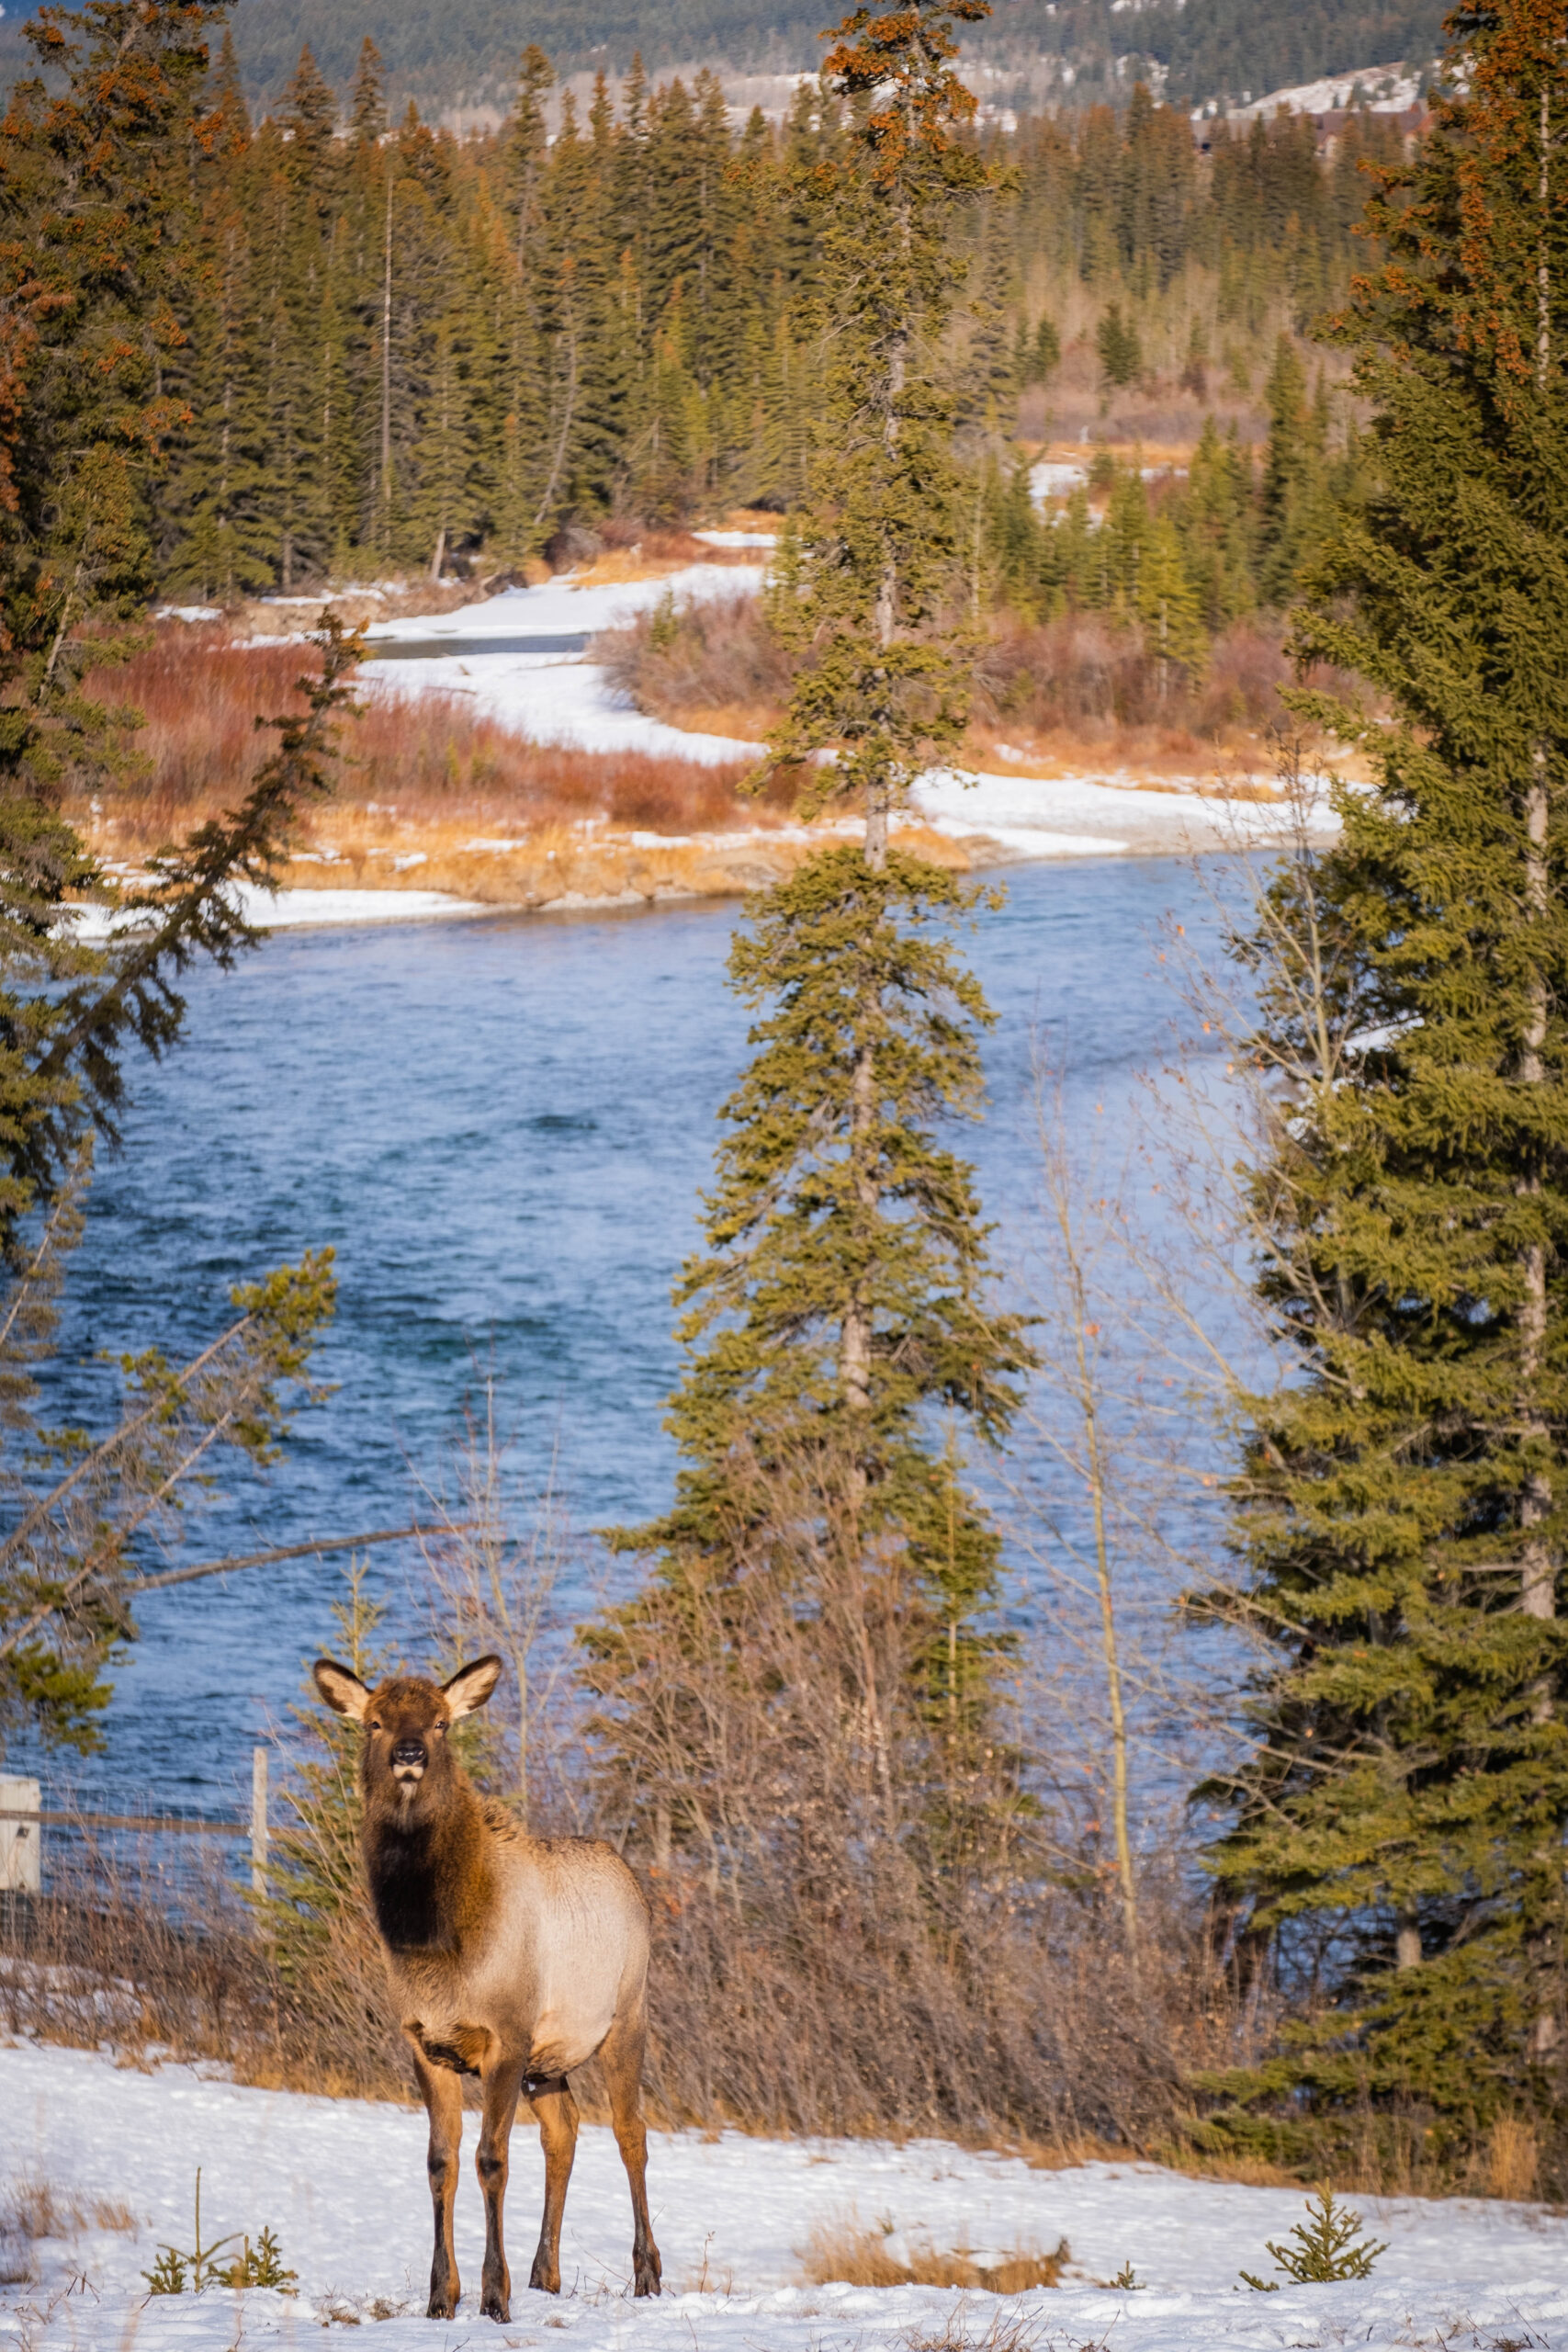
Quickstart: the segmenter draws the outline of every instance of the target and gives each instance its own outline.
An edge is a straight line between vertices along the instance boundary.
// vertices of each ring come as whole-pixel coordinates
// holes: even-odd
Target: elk
[[[510,2134],[520,2096],[537,2115],[546,2169],[545,2211],[529,2286],[558,2294],[560,2229],[579,2120],[568,2076],[597,2053],[608,2088],[614,2130],[631,2188],[635,2295],[659,2295],[662,2265],[649,2225],[646,2188],[646,2132],[640,2108],[649,1945],[649,1910],[633,1874],[611,1847],[598,1840],[531,1837],[497,1804],[479,1794],[450,1747],[449,1728],[489,1700],[502,1663],[488,1655],[439,1685],[416,1676],[392,1677],[373,1690],[335,1660],[316,1661],[313,1679],[329,1706],[360,1724],[361,1850],[391,1988],[429,2119],[428,2168],[435,2223],[428,2315],[454,2317],[460,2291],[452,2230],[462,2126],[462,2075],[479,2077],[483,2115],[476,2161],[487,2216],[480,2314],[508,2321],[511,2287],[502,2229]]]

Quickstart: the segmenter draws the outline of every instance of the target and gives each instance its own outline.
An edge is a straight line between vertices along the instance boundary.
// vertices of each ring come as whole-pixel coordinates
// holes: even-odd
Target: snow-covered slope
[[[457,2245],[466,2293],[457,2322],[435,2326],[423,2319],[429,2237],[423,2114],[389,2107],[238,2088],[174,2065],[144,2074],[80,2052],[17,2046],[0,2050],[0,2175],[130,2206],[138,2233],[98,2230],[38,2245],[38,2278],[0,2288],[0,2336],[39,2352],[73,2347],[185,2346],[212,2352],[264,2342],[303,2346],[323,2323],[387,2317],[376,2344],[453,2352],[461,2345],[550,2346],[563,2331],[579,2352],[900,2352],[982,2346],[998,2319],[1040,2352],[1278,2352],[1284,2346],[1444,2347],[1444,2352],[1560,2352],[1568,2346],[1568,2227],[1541,2210],[1469,2201],[1364,2203],[1366,2221],[1391,2244],[1369,2283],[1257,2294],[1237,2284],[1237,2269],[1269,2270],[1264,2244],[1301,2214],[1296,2193],[1198,2182],[1134,2163],[1052,2171],[943,2143],[812,2143],[654,2134],[649,2177],[668,2292],[657,2305],[626,2299],[630,2223],[623,2174],[608,2131],[584,2130],[567,2209],[559,2302],[514,2285],[512,2324],[493,2332],[475,2315],[482,2222],[470,2163],[458,2198]],[[892,2235],[987,2255],[1069,2241],[1073,2256],[1065,2285],[1010,2302],[951,2290],[800,2286],[795,2252],[813,2226],[854,2218]],[[164,2238],[189,2247],[196,2167],[201,2165],[204,2233],[274,2228],[299,2292],[148,2299],[140,2275]],[[513,2141],[508,2239],[514,2280],[527,2277],[543,2174],[534,2130],[520,2121]],[[1129,2262],[1145,2286],[1134,2292],[1098,2286]]]

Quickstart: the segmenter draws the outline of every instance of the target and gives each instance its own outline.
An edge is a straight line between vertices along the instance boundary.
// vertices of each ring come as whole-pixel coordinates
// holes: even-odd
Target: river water
[[[326,1242],[337,1251],[340,1307],[317,1364],[336,1393],[299,1419],[286,1458],[263,1484],[240,1476],[196,1512],[177,1558],[198,1559],[405,1521],[418,1513],[417,1476],[437,1477],[469,1401],[493,1374],[522,1483],[556,1477],[582,1529],[647,1515],[668,1497],[673,1464],[660,1409],[678,1371],[670,1298],[710,1165],[716,1109],[745,1056],[745,1017],[724,985],[736,906],[712,903],[641,914],[502,918],[276,935],[233,973],[192,975],[186,1038],[163,1066],[140,1069],[122,1152],[104,1157],[72,1283],[54,1408],[64,1417],[107,1416],[116,1374],[94,1360],[102,1350],[197,1348],[221,1323],[230,1285]],[[966,1135],[1004,1266],[1027,1257],[1038,1196],[1031,1069],[1037,1036],[1070,1063],[1069,1109],[1118,1125],[1135,1074],[1158,1060],[1177,1008],[1160,959],[1160,927],[1174,919],[1198,938],[1213,919],[1192,871],[1176,859],[1100,859],[1013,870],[1002,910],[983,915],[967,948],[999,1019],[987,1045],[988,1112]],[[249,1747],[298,1695],[302,1661],[332,1639],[331,1602],[342,1593],[343,1561],[303,1560],[146,1597],[137,1611],[142,1636],[117,1666],[106,1753],[72,1772],[85,1801],[225,1810],[248,1772]],[[399,1606],[406,1589],[396,1546],[375,1553],[371,1581]]]

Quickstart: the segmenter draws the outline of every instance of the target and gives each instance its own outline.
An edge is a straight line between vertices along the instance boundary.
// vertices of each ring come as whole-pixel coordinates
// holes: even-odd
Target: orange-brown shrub
[[[605,665],[613,681],[643,708],[668,714],[729,707],[779,708],[788,697],[795,665],[768,626],[761,599],[750,593],[671,609],[646,611],[626,628],[602,633],[594,642],[595,657]]]
[[[759,809],[736,797],[750,763],[745,756],[717,766],[640,752],[595,753],[526,741],[454,695],[377,693],[365,696],[363,714],[343,728],[339,796],[343,801],[391,806],[406,819],[468,818],[493,830],[528,831],[597,816],[614,824],[675,832],[757,824]],[[166,632],[125,669],[89,680],[91,690],[141,711],[145,723],[135,741],[145,764],[141,778],[102,795],[102,810],[127,846],[152,847],[243,795],[277,738],[254,720],[300,708],[299,681],[310,674],[315,656],[308,643],[232,648],[218,630]]]

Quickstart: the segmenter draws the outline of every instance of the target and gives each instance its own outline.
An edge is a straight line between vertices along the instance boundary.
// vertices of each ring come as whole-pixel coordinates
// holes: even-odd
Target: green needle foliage
[[[974,103],[952,73],[952,21],[987,14],[981,0],[918,5],[896,17],[846,17],[825,69],[847,121],[842,153],[826,171],[821,305],[832,353],[808,512],[792,538],[774,606],[807,658],[772,763],[807,762],[807,807],[851,799],[865,812],[864,846],[834,844],[757,900],[730,959],[734,986],[757,1013],[751,1064],[722,1114],[728,1129],[705,1210],[706,1251],[687,1267],[679,1293],[690,1364],[669,1417],[682,1459],[673,1510],[617,1540],[656,1562],[648,1588],[583,1634],[606,1782],[624,1818],[662,1867],[684,1852],[777,1934],[799,1900],[833,1906],[852,1851],[872,1857],[849,1901],[871,1942],[921,1939],[920,1908],[995,1860],[1023,1809],[998,1722],[998,1537],[960,1476],[959,1427],[991,1443],[1005,1434],[1031,1355],[1021,1321],[990,1304],[987,1240],[970,1169],[938,1138],[941,1123],[978,1108],[978,1035],[992,1016],[946,935],[979,901],[949,874],[890,847],[887,820],[920,766],[961,725],[966,656],[952,634],[953,474],[938,347],[956,285],[943,220],[985,177],[961,137]],[[962,1944],[961,1909],[948,1912],[953,1952]]]
[[[769,614],[780,637],[805,656],[784,728],[772,739],[772,766],[818,760],[800,793],[807,813],[837,799],[864,808],[870,856],[886,847],[887,815],[933,753],[956,746],[966,718],[969,651],[953,626],[960,568],[957,479],[952,447],[954,397],[944,377],[941,344],[964,273],[949,234],[953,209],[990,186],[990,175],[964,137],[976,101],[953,72],[953,21],[975,23],[989,14],[988,0],[919,0],[904,12],[874,18],[864,7],[844,18],[823,68],[825,83],[849,109],[851,131],[840,154],[818,165],[812,190],[823,209],[820,306],[828,349],[809,503],[785,536],[774,571]]]
[[[1287,2243],[1266,2242],[1277,2268],[1296,2284],[1333,2283],[1371,2277],[1378,2256],[1387,2249],[1387,2242],[1370,2242],[1361,2238],[1361,2214],[1335,2203],[1331,2188],[1324,2184],[1308,2201],[1306,2222],[1292,2224]],[[1278,2280],[1264,2280],[1244,2270],[1239,2274],[1245,2283],[1260,2292],[1279,2291]]]
[[[168,448],[191,414],[172,390],[186,362],[176,301],[188,281],[205,159],[232,138],[231,97],[207,105],[208,32],[222,14],[201,0],[92,0],[80,11],[46,6],[25,28],[41,72],[17,87],[0,129],[0,279],[7,324],[0,358],[0,1243],[14,1258],[20,1217],[54,1198],[90,1128],[113,1133],[129,1046],[161,1053],[177,1035],[184,1009],[175,982],[197,954],[224,964],[256,936],[237,910],[232,885],[274,880],[294,816],[330,786],[335,731],[358,649],[328,625],[321,679],[306,683],[307,712],[280,719],[281,744],[242,806],[153,861],[149,886],[120,901],[61,811],[62,795],[114,780],[129,714],[88,696],[83,680],[127,657],[156,573],[151,524]],[[62,902],[83,893],[118,904],[123,922],[107,948],[77,938]]]
[[[1273,1147],[1252,1181],[1264,1299],[1303,1376],[1256,1408],[1256,1433],[1235,1492],[1247,1580],[1205,1600],[1261,1637],[1248,1761],[1207,1793],[1233,1810],[1208,1860],[1256,1951],[1271,1942],[1290,1983],[1312,1968],[1320,1999],[1265,2067],[1218,2080],[1227,2133],[1311,2156],[1404,2130],[1437,2155],[1461,2151],[1500,2111],[1526,2109],[1554,2129],[1564,2109],[1564,1835],[1568,1821],[1562,1572],[1568,1475],[1568,11],[1560,0],[1503,0],[1453,17],[1466,81],[1410,165],[1387,173],[1371,220],[1390,256],[1342,324],[1372,410],[1376,487],[1339,530],[1298,634],[1301,651],[1360,672],[1393,708],[1387,726],[1320,707],[1367,753],[1374,788],[1341,796],[1342,840],[1276,877],[1250,944],[1264,1009],[1255,1055],[1280,1080]]]

